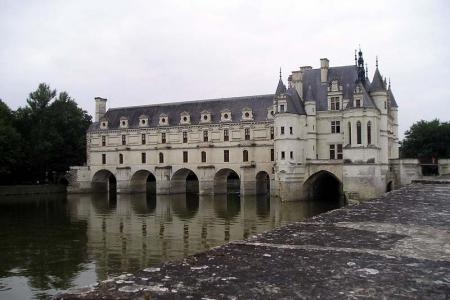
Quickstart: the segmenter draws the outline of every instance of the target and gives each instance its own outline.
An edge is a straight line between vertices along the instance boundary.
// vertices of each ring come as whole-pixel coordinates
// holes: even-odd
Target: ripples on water
[[[132,272],[168,260],[178,259],[230,241],[240,239],[335,208],[338,204],[328,204],[321,202],[294,202],[282,203],[277,199],[271,199],[267,196],[218,195],[214,196],[182,195],[170,195],[146,196],[145,194],[109,196],[105,194],[87,194],[83,195],[11,197],[7,199],[0,199],[0,283],[0,299],[45,299],[62,289],[84,286],[122,272]]]

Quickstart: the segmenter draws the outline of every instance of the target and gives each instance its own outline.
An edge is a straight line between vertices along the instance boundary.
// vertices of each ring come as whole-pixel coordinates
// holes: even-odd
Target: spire
[[[279,75],[280,81],[282,78],[282,73],[281,68],[280,66]]]
[[[389,80],[388,93],[390,104],[390,106],[396,108],[398,107],[398,104],[397,104],[391,88],[391,82],[389,77]]]
[[[378,56],[376,56],[376,68],[378,68]]]
[[[355,66],[357,66],[357,51],[355,48],[354,55]]]
[[[279,80],[275,94],[275,95],[279,95],[286,92],[286,87],[283,82],[282,80],[281,67],[280,70]]]
[[[384,91],[386,91],[386,86],[382,77],[380,73],[378,68],[376,68],[372,82],[370,85],[369,90],[369,92]]]
[[[362,49],[359,49],[358,56],[359,56],[357,61],[358,63],[357,67],[358,81],[359,82],[365,83],[365,76],[364,63],[363,54],[361,50]]]
[[[367,80],[368,78],[368,66],[366,62],[365,67],[365,76]]]

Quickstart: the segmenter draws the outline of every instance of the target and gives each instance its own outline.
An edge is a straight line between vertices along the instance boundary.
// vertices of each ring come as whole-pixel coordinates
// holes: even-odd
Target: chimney
[[[106,103],[107,99],[99,97],[95,97],[95,122],[99,122],[101,118],[105,115],[106,111]]]
[[[322,58],[320,59],[321,67],[321,83],[324,83],[328,81],[328,77],[329,61],[327,58]]]

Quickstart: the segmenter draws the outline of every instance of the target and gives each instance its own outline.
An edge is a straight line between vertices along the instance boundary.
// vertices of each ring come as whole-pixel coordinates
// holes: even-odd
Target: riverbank
[[[56,299],[159,299],[190,298],[200,299],[295,298],[336,298],[341,299],[398,298],[445,299],[450,296],[450,255],[448,251],[450,243],[450,182],[442,183],[416,183],[363,203],[322,214],[307,221],[296,223],[254,236],[247,240],[235,242],[174,262],[169,262],[131,274],[125,274],[82,289],[70,290]]]
[[[0,198],[7,196],[28,195],[53,194],[57,194],[66,193],[66,186],[62,185],[15,185],[11,186],[0,186]]]

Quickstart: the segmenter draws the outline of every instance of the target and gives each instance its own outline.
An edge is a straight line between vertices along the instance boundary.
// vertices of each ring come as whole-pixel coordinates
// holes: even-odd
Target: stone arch
[[[156,178],[154,174],[148,170],[147,170],[142,169],[137,171],[131,176],[129,185],[130,187],[130,192],[144,192],[155,193],[156,191]]]
[[[117,189],[117,183],[115,175],[110,171],[105,169],[103,169],[98,171],[93,175],[92,182],[92,190],[95,192],[112,192],[116,193]]]
[[[389,192],[393,190],[393,181],[389,181],[386,186],[386,192]]]
[[[179,193],[194,193],[194,194],[198,193],[198,176],[191,170],[187,168],[182,168],[173,173],[170,183],[170,193],[176,194]]]
[[[264,171],[261,171],[256,174],[256,194],[267,194],[269,191],[270,193],[270,177],[268,173]]]
[[[228,168],[224,168],[219,170],[214,177],[214,194],[221,194],[240,193],[240,186],[241,185],[240,178],[237,172],[232,169]]]
[[[343,190],[343,185],[339,178],[329,171],[322,170],[313,174],[304,182],[303,187],[303,196],[305,200],[312,201],[317,201],[341,204],[345,204],[345,196]]]

